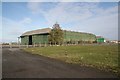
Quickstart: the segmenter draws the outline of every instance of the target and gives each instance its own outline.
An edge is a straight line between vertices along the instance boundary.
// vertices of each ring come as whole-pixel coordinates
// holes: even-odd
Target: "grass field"
[[[76,64],[80,64],[84,66],[87,66],[96,67],[100,69],[107,70],[109,70],[113,72],[118,73],[120,70],[120,68],[118,66],[118,46],[116,45],[76,45],[72,46],[54,46],[44,47],[28,48],[23,49],[28,52],[31,52],[33,54],[37,54],[53,58],[57,59],[70,63]]]

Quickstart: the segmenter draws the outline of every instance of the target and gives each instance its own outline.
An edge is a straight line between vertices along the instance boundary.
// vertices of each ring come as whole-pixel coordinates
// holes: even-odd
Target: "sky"
[[[64,2],[66,0],[62,0],[63,2],[42,2],[38,2],[38,0],[34,0],[37,2],[32,2],[32,0],[27,1],[23,2],[15,2],[15,0],[10,2],[9,2],[6,0],[4,0],[1,4],[0,6],[2,6],[2,12],[0,16],[0,18],[2,18],[1,22],[2,26],[0,29],[0,32],[2,32],[0,36],[0,42],[16,42],[18,37],[23,33],[27,31],[45,28],[52,28],[53,25],[57,22],[59,23],[61,28],[65,30],[68,30],[82,32],[92,33],[98,36],[102,36],[107,39],[112,40],[117,40],[118,38],[118,2],[103,2],[99,0],[97,0],[94,2],[88,2],[85,0],[81,2],[74,2],[71,0],[71,2]]]

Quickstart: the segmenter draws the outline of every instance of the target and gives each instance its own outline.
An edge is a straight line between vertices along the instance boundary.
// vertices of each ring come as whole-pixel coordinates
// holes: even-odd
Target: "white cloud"
[[[40,5],[40,3],[34,2],[28,2],[28,6],[27,4],[28,8],[33,12],[31,13],[39,13],[40,9],[39,11]]]
[[[111,39],[118,39],[118,15],[116,14],[112,15],[108,15],[101,17],[102,16],[91,19],[87,20],[84,22],[80,24],[75,24],[74,26],[76,27],[72,27],[77,31],[80,31],[93,33],[97,35],[100,35],[106,38]]]
[[[25,24],[29,24],[33,21],[32,20],[31,18],[24,18],[23,20],[18,23]]]
[[[116,13],[118,13],[118,6],[116,6],[106,9],[100,8],[96,8],[94,12],[96,12],[98,16],[104,16]]]
[[[105,10],[103,9],[99,9],[97,8],[96,14],[97,16],[87,19],[79,23],[75,23],[74,26],[74,27],[70,28],[75,30],[77,31],[80,31],[93,33],[97,35],[100,35],[106,38],[111,39],[118,39],[118,12],[117,14],[118,10],[118,8],[116,5],[115,7],[111,7],[111,8]]]
[[[119,0],[27,0],[25,1],[34,2],[119,2]]]
[[[0,42],[2,42],[2,18],[0,14]]]
[[[86,19],[92,16],[92,11],[91,13],[90,9],[94,9],[97,5],[99,3],[90,3],[92,4],[86,3],[56,3],[56,6],[53,8],[46,11],[41,7],[40,6],[42,3],[30,3],[32,2],[28,3],[28,7],[31,11],[32,9],[32,13],[42,13],[42,14],[46,19],[47,20],[49,25],[53,25],[53,23],[55,23],[57,21],[61,23],[67,23],[79,21]],[[34,5],[37,4],[38,6]],[[30,6],[32,7],[29,7]]]
[[[84,2],[86,3],[82,2],[84,3],[56,3],[56,6],[53,8],[46,11],[39,5],[42,5],[42,3],[37,3],[32,2],[28,3],[28,8],[32,10],[32,12],[37,13],[43,13],[41,14],[45,17],[49,24],[54,24],[52,23],[57,21],[61,23],[65,23],[75,21],[73,22],[84,20],[92,16],[93,14],[94,16],[93,12],[97,14],[97,15],[101,15],[99,14],[103,15],[108,13],[108,14],[112,12],[116,12],[117,8],[116,7],[112,9],[105,10],[101,8],[99,8],[96,6],[100,3],[90,3]],[[32,7],[29,7],[30,6]]]
[[[60,3],[56,4],[56,6],[55,7],[50,9],[46,11],[41,7],[40,6],[42,4],[41,2],[39,6],[38,5],[36,9],[36,11],[41,11],[43,16],[44,16],[48,23],[48,25],[52,27],[52,26],[56,21],[61,24],[73,24],[69,27],[66,25],[66,28],[64,25],[63,29],[74,30],[78,31],[91,32],[96,34],[99,35],[103,36],[110,39],[117,39],[118,35],[117,36],[118,30],[117,32],[118,28],[117,21],[118,6],[110,7],[106,9],[98,7],[98,4],[100,3],[91,3],[87,2],[89,3]],[[31,2],[31,6],[35,7],[34,6],[34,4],[33,6]],[[37,4],[39,4],[38,2]]]
[[[119,0],[2,0],[2,2],[119,2]]]
[[[80,2],[83,1],[81,2],[85,1],[89,1],[87,0],[29,0],[29,2]],[[100,0],[95,0],[98,1]]]
[[[29,18],[24,18],[24,19],[20,21],[16,21],[3,17],[2,20],[3,24],[2,25],[2,42],[16,41],[17,41],[17,37],[19,37],[22,33],[26,31],[27,29],[25,25],[31,23],[31,19]]]
[[[52,26],[56,21],[61,24],[71,24],[71,26],[70,27],[66,25],[67,26],[62,26],[63,28],[64,29],[80,31],[91,32],[96,34],[99,35],[103,36],[107,38],[113,39],[117,39],[118,28],[117,17],[118,8],[117,6],[106,9],[98,7],[98,4],[100,3],[66,3],[68,2],[60,3],[62,2],[56,3],[56,5],[55,6],[47,10],[44,10],[46,9],[42,7],[43,3],[35,2],[28,2],[28,8],[30,9],[32,13],[36,15],[40,15],[44,16],[48,23],[45,24],[47,24],[52,27]],[[28,17],[24,18],[24,19],[17,22],[7,18],[3,17],[3,30],[2,28],[3,36],[3,41],[8,40],[14,40],[24,32],[25,32],[27,28],[24,26],[31,23],[32,21],[32,19]],[[45,5],[45,6],[50,7],[50,6]],[[61,1],[66,1],[64,0],[63,0]],[[12,36],[9,36],[10,35]]]

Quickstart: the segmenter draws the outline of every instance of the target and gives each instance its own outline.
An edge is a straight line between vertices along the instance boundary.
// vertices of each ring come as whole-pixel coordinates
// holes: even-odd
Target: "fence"
[[[65,43],[61,45],[54,44],[56,45],[48,44],[40,44],[28,45],[24,45],[16,44],[12,44],[4,45],[0,44],[0,48],[26,48],[37,47],[41,47],[54,46],[65,46],[78,45],[113,45],[113,43],[100,43],[102,44],[98,43],[91,43],[93,44],[87,43],[82,43],[80,44],[76,43],[68,44],[70,43]]]
[[[0,45],[0,48],[24,48],[37,47],[44,47],[46,45],[42,46],[44,45]]]
[[[76,43],[67,44],[69,43],[63,43],[62,45],[58,44],[60,45],[54,44],[55,45],[51,44],[45,44],[47,43],[43,44],[38,43],[40,44],[35,44],[35,43],[32,45],[26,45],[16,44],[12,44],[2,45],[1,43],[0,48],[24,48],[37,47],[41,47],[54,46],[65,46],[74,45],[78,45],[78,43],[74,44]]]

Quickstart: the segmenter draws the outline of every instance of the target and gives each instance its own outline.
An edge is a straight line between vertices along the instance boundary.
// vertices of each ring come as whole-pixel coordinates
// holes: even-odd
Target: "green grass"
[[[44,47],[28,48],[23,49],[28,52],[31,52],[33,54],[37,54],[49,57],[54,58],[70,63],[76,64],[80,64],[86,66],[96,67],[100,69],[109,70],[113,71],[114,72],[118,73],[120,70],[118,66],[118,46],[116,45],[76,45],[72,46],[54,46]]]

